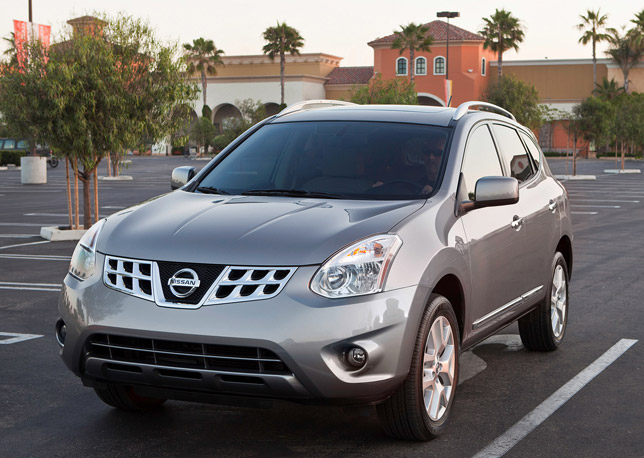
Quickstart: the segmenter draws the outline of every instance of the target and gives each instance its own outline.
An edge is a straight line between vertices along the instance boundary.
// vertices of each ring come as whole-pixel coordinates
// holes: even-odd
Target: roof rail
[[[459,105],[454,114],[452,118],[454,120],[458,120],[464,116],[472,107],[484,107],[488,109],[488,110],[507,117],[515,121],[517,120],[512,113],[496,105],[490,103],[478,101],[468,101],[470,102],[465,102]]]
[[[322,99],[318,100],[308,100],[296,103],[290,106],[285,108],[277,114],[278,116],[282,116],[290,113],[307,109],[314,109],[337,106],[343,106],[356,105],[355,103],[343,101],[335,100],[329,100]]]

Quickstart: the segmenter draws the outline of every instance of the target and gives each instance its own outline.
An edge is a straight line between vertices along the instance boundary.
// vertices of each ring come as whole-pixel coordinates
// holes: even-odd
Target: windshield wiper
[[[213,187],[207,186],[203,186],[205,187],[198,187],[197,190],[198,191],[205,194],[215,194],[226,195],[230,195],[230,193],[221,189]]]
[[[258,189],[247,191],[240,193],[243,195],[268,195],[266,196],[274,195],[294,197],[326,198],[337,199],[345,198],[342,194],[309,191],[298,189]]]

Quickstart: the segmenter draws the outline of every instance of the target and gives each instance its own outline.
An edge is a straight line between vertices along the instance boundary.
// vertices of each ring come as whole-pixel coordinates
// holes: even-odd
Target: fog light
[[[367,352],[363,349],[359,347],[353,347],[347,351],[346,355],[346,359],[349,365],[355,368],[362,368],[366,364],[367,358]]]
[[[66,335],[66,326],[63,320],[59,319],[56,324],[56,333],[55,333],[58,344],[62,347],[64,347]]]

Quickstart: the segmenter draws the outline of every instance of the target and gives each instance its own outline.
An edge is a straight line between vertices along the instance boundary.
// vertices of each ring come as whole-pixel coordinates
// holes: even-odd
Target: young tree
[[[640,60],[644,54],[644,41],[641,34],[636,28],[622,34],[614,28],[609,38],[610,47],[607,53],[617,64],[622,71],[624,80],[624,91],[628,94],[629,76],[631,70]]]
[[[400,56],[407,50],[409,50],[409,68],[410,82],[414,83],[415,68],[414,61],[414,56],[416,51],[421,51],[430,52],[430,48],[433,43],[433,38],[428,34],[429,28],[425,26],[416,24],[412,22],[405,26],[401,26],[401,31],[394,31],[395,37],[391,48],[400,50]]]
[[[520,80],[513,75],[509,74],[501,77],[497,85],[489,85],[484,94],[484,99],[509,111],[515,116],[518,122],[532,128],[537,128],[543,123],[542,112],[539,103],[539,95],[537,89],[532,85],[524,82]]]
[[[593,81],[595,87],[597,84],[596,59],[596,46],[598,42],[609,40],[609,35],[605,33],[600,33],[601,29],[605,28],[608,17],[607,14],[602,15],[599,8],[595,11],[588,9],[585,15],[580,15],[581,22],[576,26],[578,30],[583,31],[582,35],[579,39],[579,43],[586,45],[590,42],[592,45],[593,71]]]
[[[284,93],[285,83],[284,79],[285,69],[285,54],[288,53],[291,55],[299,55],[304,43],[304,39],[297,30],[289,26],[285,23],[279,23],[274,27],[268,27],[263,33],[263,38],[268,42],[263,47],[264,54],[268,55],[271,60],[274,60],[276,56],[279,56],[280,62],[281,105],[284,106]]]
[[[377,74],[374,78],[371,79],[368,85],[352,88],[350,101],[354,103],[363,104],[396,104],[413,105],[418,104],[418,99],[414,83],[402,77],[389,80],[384,80],[381,74]]]
[[[202,146],[204,149],[204,153],[207,153],[210,145],[213,145],[214,139],[217,134],[217,130],[210,119],[202,116],[192,127],[191,133],[190,137],[197,143],[197,151],[200,152]]]
[[[216,75],[216,66],[222,64],[222,57],[224,51],[217,48],[212,40],[207,40],[203,38],[194,39],[192,44],[187,43],[183,45],[188,61],[188,72],[192,74],[196,71],[200,72],[201,77],[203,105],[206,105],[207,95],[207,82],[206,75]]]
[[[595,96],[605,100],[613,100],[620,96],[620,95],[624,93],[624,87],[619,87],[617,82],[612,77],[610,81],[605,77],[604,77],[601,84],[597,84],[595,88],[592,92]]]
[[[580,133],[587,141],[596,143],[594,145],[607,145],[612,142],[615,123],[615,107],[610,101],[596,97],[589,97],[580,104],[575,106],[573,110],[578,119]]]
[[[498,76],[500,81],[502,74],[503,53],[511,49],[518,50],[519,44],[524,38],[524,32],[518,19],[509,12],[504,9],[500,10],[496,9],[495,13],[488,18],[483,18],[485,25],[483,29],[478,32],[484,37],[484,49],[490,49],[498,55]]]

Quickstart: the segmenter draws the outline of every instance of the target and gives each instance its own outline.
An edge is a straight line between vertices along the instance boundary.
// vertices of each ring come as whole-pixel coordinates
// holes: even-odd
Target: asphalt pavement
[[[455,457],[500,456],[496,444],[512,444],[505,457],[644,457],[644,298],[642,222],[644,218],[644,174],[623,175],[605,174],[602,170],[615,167],[611,161],[579,160],[577,173],[598,175],[595,181],[565,181],[571,199],[575,236],[570,311],[566,340],[554,353],[529,352],[522,348],[514,324],[462,356],[461,382],[447,434],[429,443],[398,442],[385,437],[373,411],[347,411],[339,407],[303,406],[276,402],[271,409],[240,408],[168,401],[162,410],[149,413],[124,413],[104,405],[60,360],[54,334],[58,293],[76,242],[47,242],[39,237],[40,226],[63,225],[67,222],[64,165],[48,170],[47,185],[21,185],[19,170],[0,171],[0,457],[175,456],[286,456],[353,457],[440,456]],[[106,216],[120,209],[169,191],[170,173],[175,166],[206,164],[178,157],[133,157],[131,166],[121,173],[135,177],[133,181],[99,182],[100,213]],[[557,159],[548,161],[555,174],[566,174],[566,160]],[[627,168],[644,169],[643,161],[630,161]],[[106,174],[103,164],[98,174]]]

